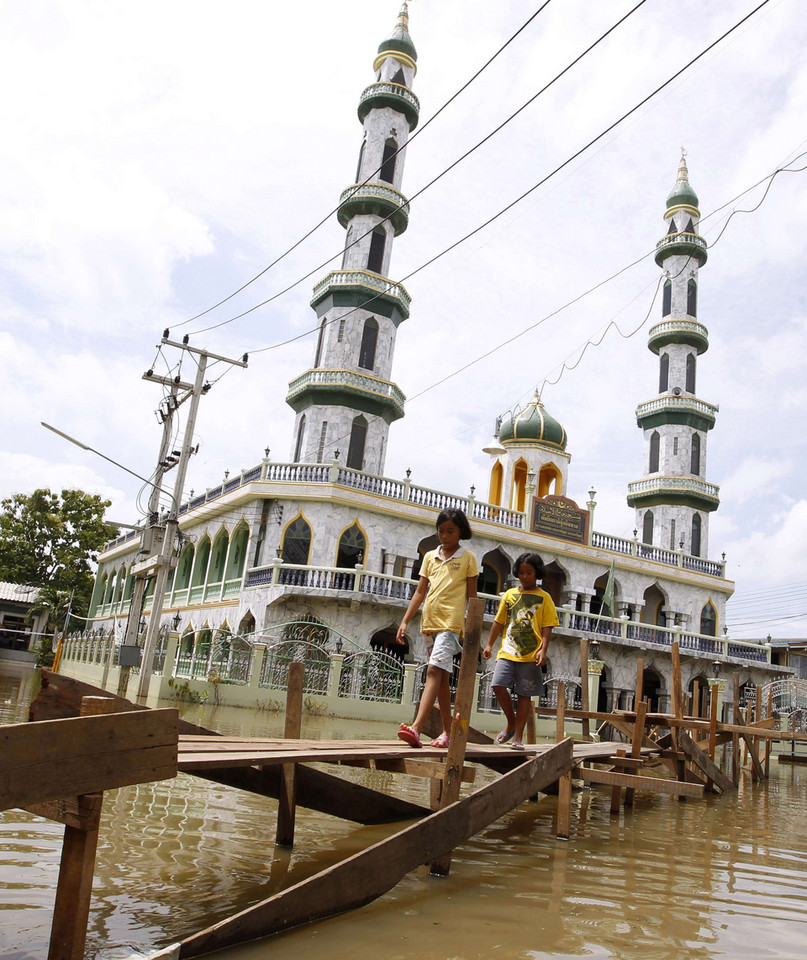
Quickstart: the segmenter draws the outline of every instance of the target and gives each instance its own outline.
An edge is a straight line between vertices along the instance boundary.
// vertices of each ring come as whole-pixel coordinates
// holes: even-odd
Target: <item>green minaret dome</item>
[[[688,172],[686,162],[686,151],[682,151],[682,155],[679,167],[676,183],[674,187],[668,196],[667,201],[667,209],[681,205],[688,205],[697,208],[699,203],[697,195],[689,183],[688,178]]]
[[[398,21],[391,35],[380,44],[378,50],[379,54],[389,51],[402,53],[410,57],[413,61],[417,61],[417,53],[408,31],[408,12],[407,3],[404,2],[398,18]]]
[[[520,412],[504,420],[499,428],[498,435],[499,440],[503,445],[525,443],[535,443],[565,450],[568,436],[563,426],[545,409],[537,394],[533,400]]]

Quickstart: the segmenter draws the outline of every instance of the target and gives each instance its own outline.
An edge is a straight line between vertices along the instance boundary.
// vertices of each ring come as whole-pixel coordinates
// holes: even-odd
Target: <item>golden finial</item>
[[[681,158],[678,171],[677,182],[683,182],[688,183],[688,171],[686,161],[687,151],[682,145],[681,150]]]
[[[398,19],[398,26],[400,26],[404,29],[408,31],[408,5],[407,0],[403,0],[402,7]]]

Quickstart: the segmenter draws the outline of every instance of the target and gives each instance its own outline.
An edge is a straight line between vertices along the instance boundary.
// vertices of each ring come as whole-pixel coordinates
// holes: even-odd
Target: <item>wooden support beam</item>
[[[714,762],[709,755],[699,747],[685,731],[681,730],[679,734],[679,744],[680,748],[691,762],[706,776],[709,781],[723,791],[735,789],[735,785],[732,779],[726,776]]]
[[[483,598],[472,598],[468,603],[462,652],[448,749],[445,764],[445,772],[438,806],[442,810],[456,802],[459,798],[473,697],[485,606]],[[432,876],[447,876],[450,870],[451,854],[450,848],[444,855],[431,862],[431,872]]]
[[[651,792],[677,796],[698,798],[703,796],[704,789],[702,784],[698,784],[654,777],[646,777],[587,768],[580,771],[580,776],[586,783],[610,786],[615,790],[622,787]],[[616,811],[612,808],[612,812],[618,812],[618,804]]]
[[[621,792],[622,786],[620,782],[613,779],[609,781],[612,785],[610,808],[610,814],[618,814],[621,801]],[[626,750],[618,750],[616,755],[618,759],[614,762],[619,764],[620,758],[626,757]],[[604,771],[598,771],[598,773],[607,773]],[[620,774],[613,774],[616,776],[620,776]],[[588,782],[597,782],[588,780]]]
[[[276,842],[279,846],[292,847],[294,842],[296,811],[296,791],[295,786],[297,765],[293,763],[284,763],[281,770],[280,789],[276,830]],[[303,696],[304,664],[300,662],[291,662],[289,666],[286,701],[284,739],[299,739],[301,733]]]
[[[634,698],[634,709],[636,709],[643,700],[643,687],[644,665],[644,658],[638,658]]]
[[[739,785],[740,771],[740,753],[739,744],[740,736],[739,732],[733,732],[732,739],[732,750],[731,754],[732,776],[735,786]],[[740,694],[739,673],[733,674],[733,721],[736,726],[741,726],[741,713],[739,703]]]
[[[526,761],[509,774],[396,834],[298,884],[269,898],[182,941],[177,952],[180,960],[195,957],[363,906],[392,889],[400,879],[423,863],[437,860],[547,785],[556,781],[574,766],[571,740],[566,740],[534,758]]]
[[[718,715],[718,688],[714,684],[711,689],[710,710],[709,735],[709,756],[712,761],[715,759],[716,749]]]
[[[565,681],[561,680],[557,684],[556,726],[556,742],[561,742],[565,736],[566,689]]]
[[[589,674],[588,669],[589,647],[589,641],[584,636],[580,641],[581,673],[581,710],[584,714],[588,712],[590,707],[589,700]],[[588,717],[584,717],[581,722],[582,728],[582,736],[584,740],[590,740],[590,721]]]
[[[342,765],[363,768],[371,767],[373,769],[405,774],[424,778],[442,780],[445,774],[445,764],[439,761],[421,760],[410,758],[400,758],[392,759],[380,758],[378,759],[359,759],[344,761]],[[476,768],[465,765],[462,772],[462,782],[469,783],[475,782],[476,776]]]
[[[752,766],[752,777],[754,781],[760,781],[765,779],[765,771],[760,761],[757,740],[745,734],[741,734],[742,738],[748,751]]]
[[[557,823],[556,835],[558,839],[564,840],[568,840],[570,836],[571,812],[572,782],[572,772],[571,770],[559,777],[558,786]]]

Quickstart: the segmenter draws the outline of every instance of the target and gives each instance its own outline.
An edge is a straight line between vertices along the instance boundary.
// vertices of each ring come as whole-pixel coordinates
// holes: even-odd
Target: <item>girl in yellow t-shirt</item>
[[[420,572],[420,579],[397,632],[397,641],[403,644],[407,626],[425,598],[425,604],[421,620],[421,631],[426,638],[429,657],[426,679],[416,716],[411,725],[401,723],[397,736],[411,746],[421,747],[421,732],[434,704],[438,702],[444,730],[430,745],[448,748],[451,722],[451,695],[449,681],[455,655],[460,652],[467,600],[477,596],[478,565],[475,556],[460,545],[460,541],[470,539],[472,534],[467,518],[461,510],[452,508],[442,511],[437,518],[436,524],[440,547],[426,554]]]

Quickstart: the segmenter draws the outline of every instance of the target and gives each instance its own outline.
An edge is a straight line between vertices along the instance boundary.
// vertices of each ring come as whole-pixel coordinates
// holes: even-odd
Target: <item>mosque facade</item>
[[[376,650],[419,664],[425,659],[424,643],[414,619],[404,648],[393,641],[413,589],[424,552],[436,546],[435,518],[446,506],[464,509],[474,533],[467,545],[480,563],[479,593],[486,602],[485,633],[489,628],[501,594],[512,582],[512,561],[525,550],[539,553],[546,566],[545,584],[561,616],[549,651],[548,679],[580,684],[580,638],[599,641],[600,706],[631,708],[638,658],[644,662],[645,689],[653,707],[668,708],[671,644],[678,641],[685,685],[705,690],[718,662],[739,669],[744,683],[765,684],[778,672],[766,645],[730,639],[725,629],[726,602],[734,590],[722,560],[709,559],[708,519],[719,503],[719,488],[706,479],[706,441],[718,408],[696,395],[697,362],[708,348],[708,331],[697,315],[698,271],[707,261],[706,243],[698,233],[699,211],[684,157],[664,213],[665,233],[657,245],[656,261],[663,274],[662,317],[650,330],[648,346],[659,366],[659,396],[638,404],[636,418],[644,438],[644,475],[629,485],[627,497],[637,516],[632,539],[595,530],[595,490],[582,505],[567,496],[570,457],[565,429],[538,397],[500,421],[490,447],[488,489],[466,495],[435,490],[384,473],[389,429],[404,416],[405,396],[391,378],[397,331],[410,315],[410,294],[388,276],[393,243],[408,227],[408,204],[402,189],[407,139],[418,123],[420,105],[413,88],[418,63],[405,2],[392,35],[379,46],[372,83],[360,95],[358,113],[362,131],[355,179],[341,194],[337,220],[346,231],[343,263],[316,284],[311,302],[319,323],[310,367],[290,383],[287,400],[295,416],[287,462],[268,459],[187,500],[179,510],[181,536],[161,615],[151,612],[149,591],[139,618],[157,616],[180,631],[180,655],[204,656],[223,633],[246,644],[269,643],[285,623],[312,623],[359,650]],[[107,545],[100,558],[92,612],[95,627],[106,629],[128,615],[139,542],[131,533]]]

